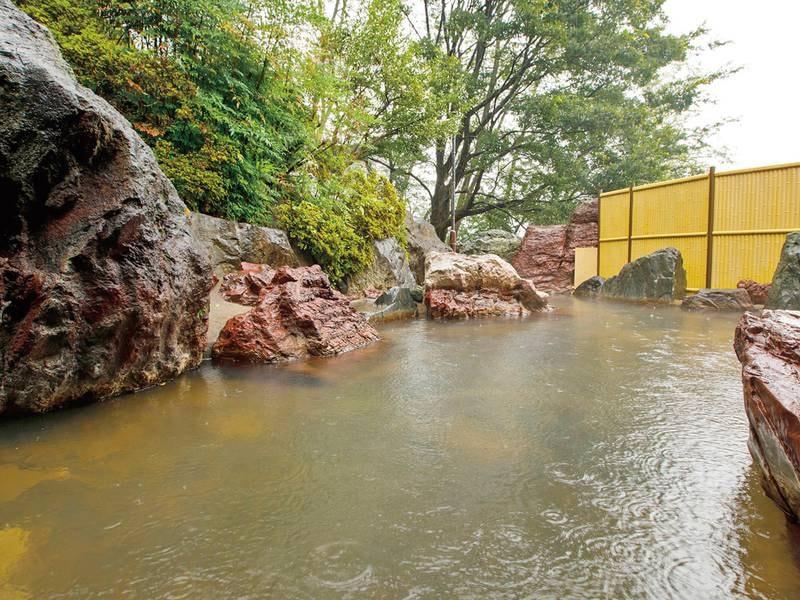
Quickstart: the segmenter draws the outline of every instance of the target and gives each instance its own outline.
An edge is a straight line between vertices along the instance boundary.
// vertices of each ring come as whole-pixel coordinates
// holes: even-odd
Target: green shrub
[[[189,208],[219,217],[265,225],[273,222],[272,210],[282,192],[281,182],[300,161],[307,144],[308,116],[292,83],[274,67],[272,58],[259,43],[260,34],[250,16],[254,6],[242,0],[204,0],[200,2],[176,2],[172,0],[151,0],[147,2],[75,0],[19,0],[20,8],[50,28],[79,81],[106,99],[122,113],[155,152],[162,167]]]
[[[327,173],[323,183],[308,182],[305,189],[315,189],[315,193],[295,202],[287,201],[277,208],[278,220],[294,243],[321,265],[334,282],[340,282],[368,266],[373,257],[372,240],[395,237],[405,246],[405,234],[404,225],[405,205],[389,180],[375,172],[368,172],[358,169],[350,169],[338,176]]]

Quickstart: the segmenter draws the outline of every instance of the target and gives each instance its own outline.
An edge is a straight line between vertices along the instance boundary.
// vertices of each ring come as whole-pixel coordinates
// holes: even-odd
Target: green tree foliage
[[[401,244],[405,243],[403,224],[405,213],[404,203],[389,180],[375,172],[366,172],[362,169],[352,168],[341,174],[329,173],[327,177],[306,182],[316,188],[314,193],[300,194],[298,201],[281,203],[277,210],[280,223],[290,232],[296,244],[311,255],[326,271],[334,281],[341,281],[348,275],[360,271],[368,265],[372,257],[372,249],[369,240],[398,237]]]
[[[704,33],[700,30],[683,36],[667,34],[661,0],[236,0],[106,0],[21,0],[21,7],[52,29],[80,80],[113,103],[155,149],[161,165],[191,208],[219,216],[259,224],[281,223],[292,239],[340,280],[363,267],[370,260],[372,239],[402,235],[403,196],[425,198],[438,233],[444,236],[450,222],[450,196],[455,189],[457,221],[471,230],[494,226],[512,230],[529,221],[562,222],[583,194],[681,175],[697,169],[703,131],[686,126],[686,116],[702,99],[705,86],[723,73],[694,75],[689,64]]]
[[[453,141],[441,136],[431,145],[427,162],[408,170],[413,179],[419,181],[429,201],[431,220],[442,237],[448,227],[451,190],[456,187],[458,220],[501,211],[513,220],[562,220],[580,195],[679,175],[694,169],[702,141],[701,132],[685,126],[685,116],[702,98],[703,87],[724,73],[680,76],[703,31],[681,36],[666,33],[661,0],[476,0],[437,2],[423,1],[421,9],[408,15],[420,40],[454,60],[464,84],[460,101],[449,106],[448,116],[457,115],[458,127]]]
[[[172,179],[185,202],[193,209],[228,218],[266,225],[272,221],[272,207],[282,193],[283,177],[303,153],[306,145],[306,123],[303,107],[297,100],[298,91],[274,68],[265,49],[258,42],[259,31],[249,16],[256,6],[236,0],[191,0],[183,3],[166,0],[92,2],[88,0],[24,0],[20,7],[51,28],[80,80],[118,108],[155,149],[164,172]]]

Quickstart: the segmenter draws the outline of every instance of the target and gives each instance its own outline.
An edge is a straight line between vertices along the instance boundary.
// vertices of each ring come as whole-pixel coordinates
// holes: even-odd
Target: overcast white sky
[[[716,141],[729,148],[730,162],[715,161],[720,169],[741,168],[800,161],[800,0],[667,0],[664,9],[671,21],[670,30],[684,33],[704,23],[715,39],[731,41],[729,45],[707,53],[703,61],[703,66],[714,67],[728,63],[741,66],[742,70],[725,81],[717,82],[710,90],[718,104],[706,108],[698,117],[710,123],[722,117],[738,117],[738,122],[727,125],[720,131]]]

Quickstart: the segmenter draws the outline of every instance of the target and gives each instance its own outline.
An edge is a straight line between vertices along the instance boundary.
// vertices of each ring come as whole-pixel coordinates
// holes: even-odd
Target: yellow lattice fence
[[[597,266],[599,275],[606,277],[616,274],[624,264],[660,248],[672,246],[681,251],[687,273],[688,286],[693,292],[702,287],[730,288],[743,278],[767,283],[771,280],[786,234],[800,229],[800,163],[759,168],[717,173],[712,169],[708,174],[603,193],[600,197],[600,240]]]

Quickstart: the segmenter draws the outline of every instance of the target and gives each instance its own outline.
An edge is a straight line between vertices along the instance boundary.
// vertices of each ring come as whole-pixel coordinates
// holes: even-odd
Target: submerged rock
[[[575,249],[581,247],[596,247],[598,243],[598,206],[596,198],[578,205],[568,224],[544,226],[530,225],[527,229],[520,248],[511,261],[513,266],[522,277],[531,278],[537,289],[552,293],[564,293],[572,289],[574,276]]]
[[[775,272],[766,304],[766,308],[777,309],[800,310],[800,232],[795,232],[787,235],[782,251],[779,263]]]
[[[296,267],[302,262],[292,248],[287,235],[283,230],[235,222],[199,213],[192,213],[191,218],[192,233],[208,250],[215,273],[221,276],[239,269],[242,262],[269,265],[273,267],[288,266]]]
[[[366,269],[349,278],[347,282],[347,291],[350,296],[362,295],[371,296],[375,292],[379,294],[393,287],[413,287],[417,283],[408,263],[407,254],[394,237],[382,240],[373,241],[373,259]]]
[[[459,251],[464,254],[471,255],[494,254],[507,261],[511,261],[514,256],[519,249],[522,242],[520,238],[508,231],[497,229],[492,229],[486,231],[480,232],[471,238],[467,240],[460,246]]]
[[[767,302],[767,300],[771,286],[770,284],[761,284],[753,280],[746,279],[738,282],[737,284],[737,288],[745,289],[748,293],[752,304],[763,305]]]
[[[593,276],[580,284],[574,291],[574,296],[579,297],[593,297],[598,296],[605,280],[599,276]]]
[[[740,288],[733,289],[701,289],[694,295],[686,298],[681,305],[682,308],[688,310],[712,310],[735,311],[744,311],[753,309],[753,305],[747,290]]]
[[[600,296],[617,299],[650,301],[667,303],[684,298],[686,294],[686,275],[681,254],[677,249],[670,247],[651,253],[623,266],[619,274],[606,280],[601,289]]]
[[[73,402],[95,400],[163,382],[198,364],[204,352],[212,274],[207,256],[191,236],[186,207],[159,168],[152,152],[114,108],[77,82],[48,31],[5,0],[0,0],[0,95],[3,117],[0,121],[0,363],[0,412],[43,412]]]
[[[379,339],[377,332],[360,313],[353,309],[345,296],[332,288],[327,277],[318,265],[296,268],[282,267],[275,272],[269,285],[262,290],[258,304],[247,313],[233,317],[226,323],[212,349],[212,356],[216,358],[269,363],[316,356],[328,356],[350,351],[367,345]]]
[[[761,316],[751,313],[743,314],[736,331],[734,345],[738,357],[742,364],[742,376],[745,408],[750,426],[749,449],[762,484],[767,494],[787,515],[796,521],[800,515],[800,312],[764,310]]]
[[[425,278],[425,267],[427,255],[431,252],[451,252],[450,248],[439,239],[432,224],[426,221],[414,218],[408,211],[405,218],[405,224],[410,268],[414,274],[417,282],[423,282]]]
[[[546,311],[547,303],[530,281],[520,277],[510,264],[495,255],[466,256],[461,254],[431,252],[428,257],[425,285],[425,303],[430,317],[436,319],[457,319],[492,316],[521,317],[532,311]]]

